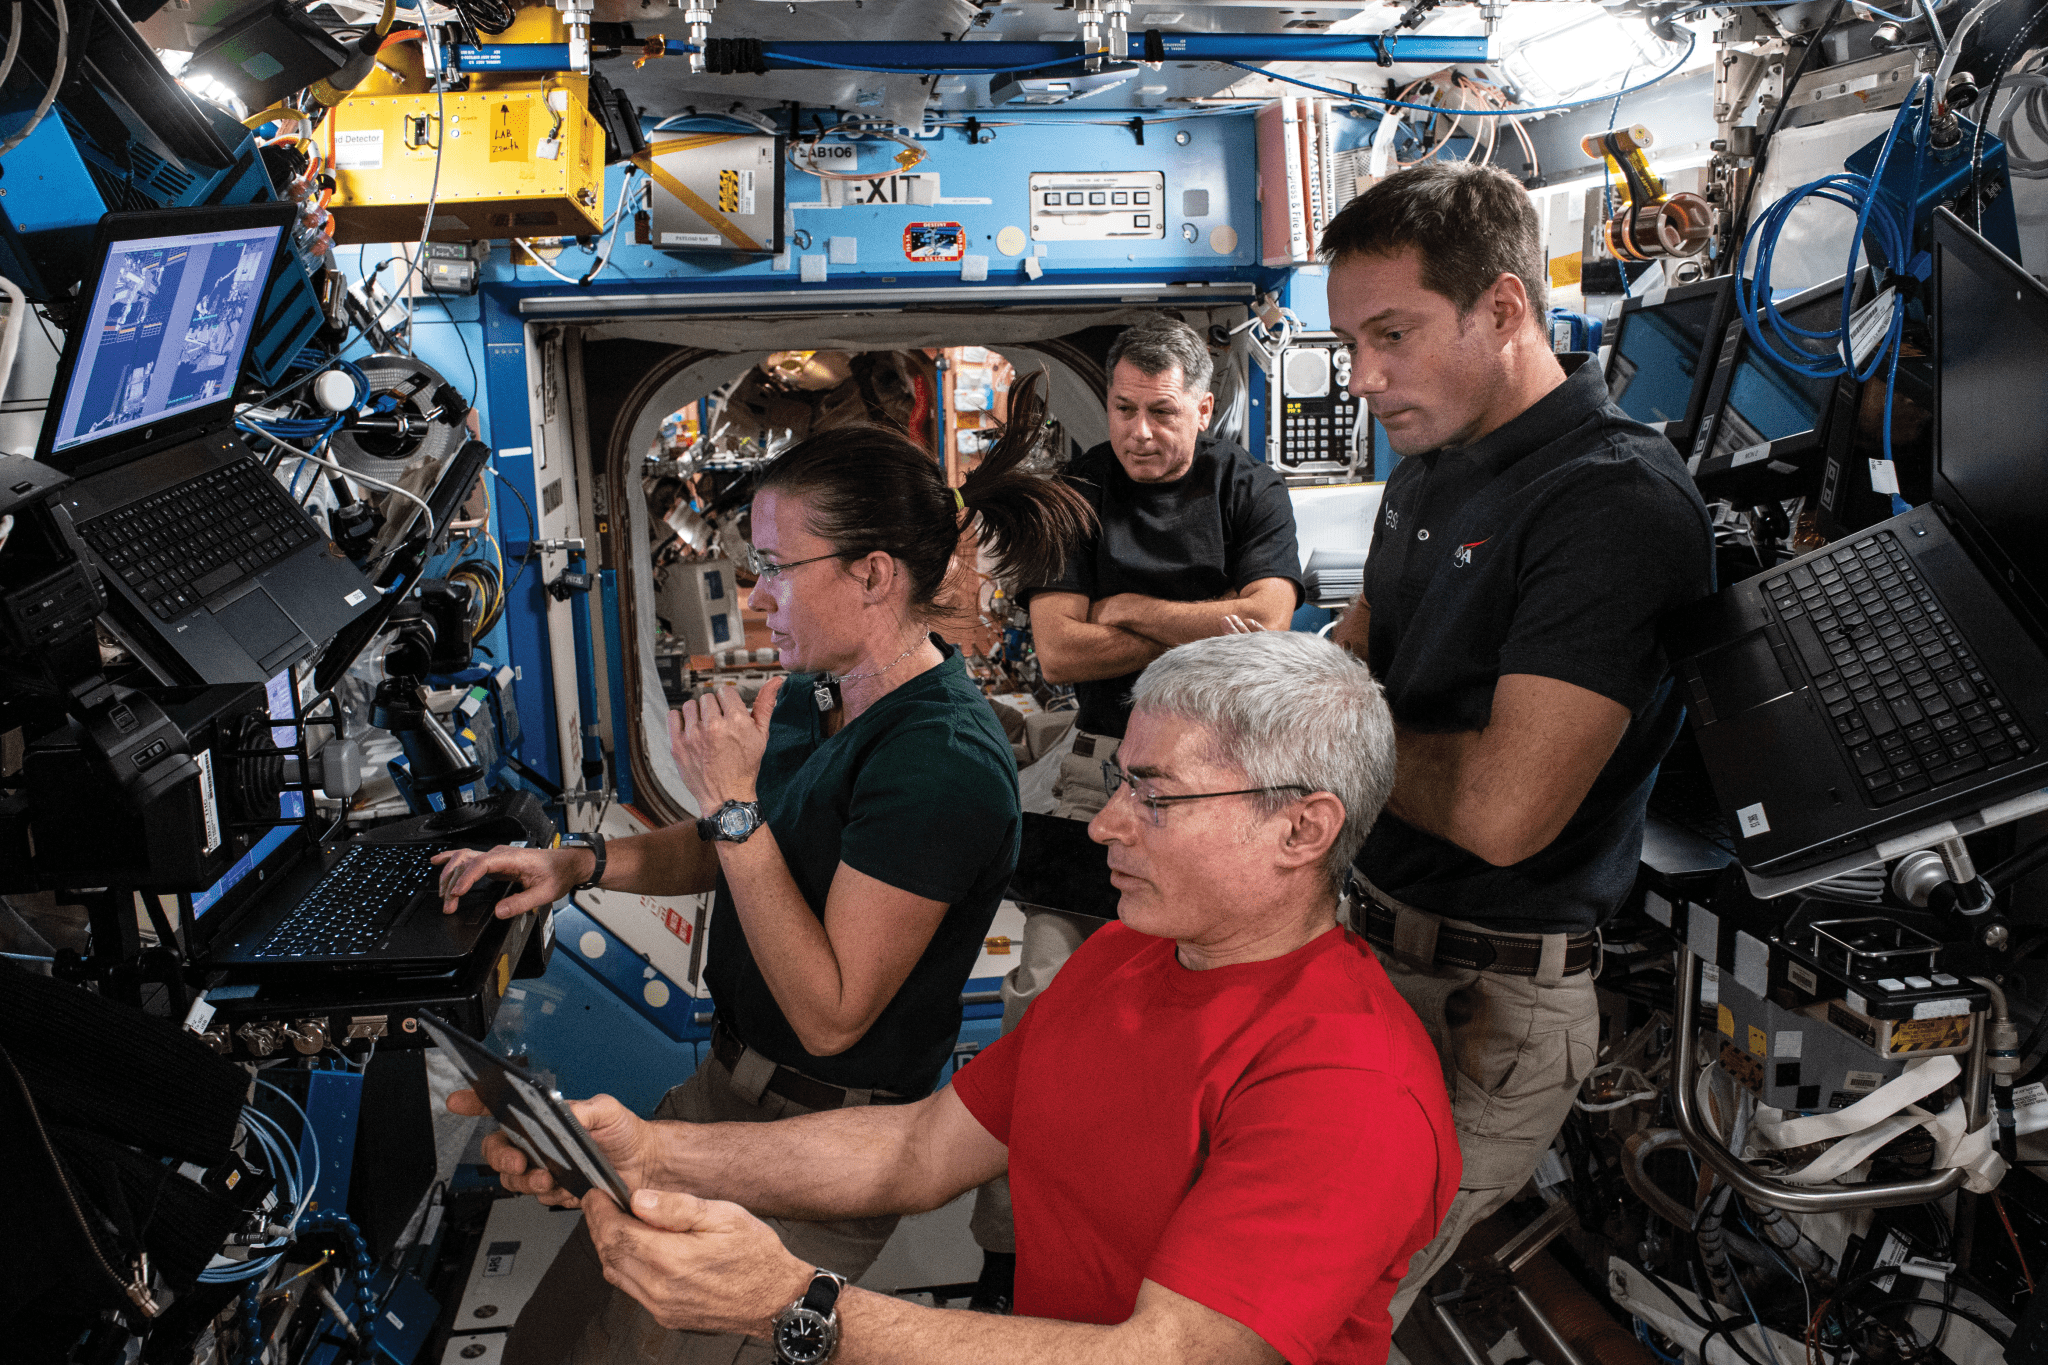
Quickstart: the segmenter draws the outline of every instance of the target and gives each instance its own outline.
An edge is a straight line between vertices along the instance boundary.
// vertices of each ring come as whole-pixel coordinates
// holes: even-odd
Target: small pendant
[[[815,704],[819,713],[830,713],[839,703],[837,682],[828,676],[824,676],[815,684],[813,695]]]

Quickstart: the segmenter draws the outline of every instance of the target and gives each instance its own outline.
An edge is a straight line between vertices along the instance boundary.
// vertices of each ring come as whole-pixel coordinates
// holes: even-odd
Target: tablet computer
[[[630,1210],[631,1192],[557,1092],[542,1088],[516,1066],[427,1011],[419,1011],[418,1019],[435,1043],[441,1047],[517,1147],[532,1160],[546,1168],[559,1186],[579,1199],[592,1188],[604,1189],[622,1210]]]

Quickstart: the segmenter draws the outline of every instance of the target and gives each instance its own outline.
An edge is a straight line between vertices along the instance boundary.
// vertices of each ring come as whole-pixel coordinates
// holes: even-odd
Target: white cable
[[[412,492],[364,473],[350,471],[337,464],[304,451],[257,427],[237,422],[239,429],[262,437],[278,447],[286,453],[348,477],[398,495],[418,505],[427,520],[429,541],[437,534],[435,520],[427,502]]]
[[[537,249],[526,239],[515,238],[510,239],[529,254],[534,263],[561,282],[577,287],[580,283],[576,278],[565,275],[556,269],[548,262],[539,256]]]
[[[29,136],[46,116],[54,102],[67,70],[69,57],[68,50],[69,24],[66,0],[53,0],[57,21],[58,39],[53,75],[42,99],[28,123],[0,145],[0,158],[4,156]],[[17,7],[16,29],[17,33],[22,25]]]
[[[629,189],[633,186],[637,168],[630,167],[623,176],[619,196],[615,206],[611,229],[606,236],[604,245],[595,265],[578,283],[579,287],[586,287],[607,265],[621,225],[624,218]]]

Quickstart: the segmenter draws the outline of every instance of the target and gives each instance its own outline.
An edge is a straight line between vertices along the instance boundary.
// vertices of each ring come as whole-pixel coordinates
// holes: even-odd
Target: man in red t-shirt
[[[1335,645],[1301,633],[1203,639],[1163,654],[1139,679],[1127,737],[1104,775],[1113,795],[1089,828],[1107,848],[1122,921],[1088,939],[1047,991],[1059,1007],[1034,1011],[940,1091],[913,1106],[843,1109],[765,1125],[648,1123],[603,1096],[575,1108],[635,1194],[627,1211],[595,1191],[581,1201],[607,1274],[669,1328],[744,1333],[768,1341],[778,1362],[1093,1362],[1133,1358],[1235,1362],[1383,1362],[1389,1353],[1389,1302],[1412,1254],[1429,1242],[1456,1193],[1461,1165],[1440,1066],[1428,1037],[1361,939],[1337,925],[1338,884],[1393,782],[1392,720],[1370,674]],[[1007,1170],[1019,1235],[1016,1317],[935,1311],[849,1287],[792,1257],[758,1217],[833,1219],[933,1209]],[[562,1205],[575,1202],[498,1137],[485,1148],[507,1185]],[[450,1106],[481,1112],[465,1091]]]

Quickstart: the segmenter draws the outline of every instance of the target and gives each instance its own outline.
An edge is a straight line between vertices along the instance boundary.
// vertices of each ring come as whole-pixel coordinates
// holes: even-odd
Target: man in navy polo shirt
[[[1381,678],[1397,724],[1397,776],[1391,800],[1354,864],[1365,885],[1353,911],[1397,987],[1428,1027],[1444,1061],[1464,1163],[1460,1193],[1437,1238],[1414,1258],[1392,1309],[1396,1321],[1474,1224],[1526,1184],[1596,1061],[1598,925],[1632,888],[1653,775],[1683,719],[1656,628],[1666,613],[1712,590],[1712,523],[1670,443],[1611,404],[1594,356],[1552,354],[1547,334],[1547,259],[1534,206],[1515,179],[1491,169],[1435,161],[1389,176],[1345,207],[1323,236],[1332,327],[1351,344],[1351,393],[1364,398],[1402,460],[1387,483],[1361,595],[1333,633]]]

